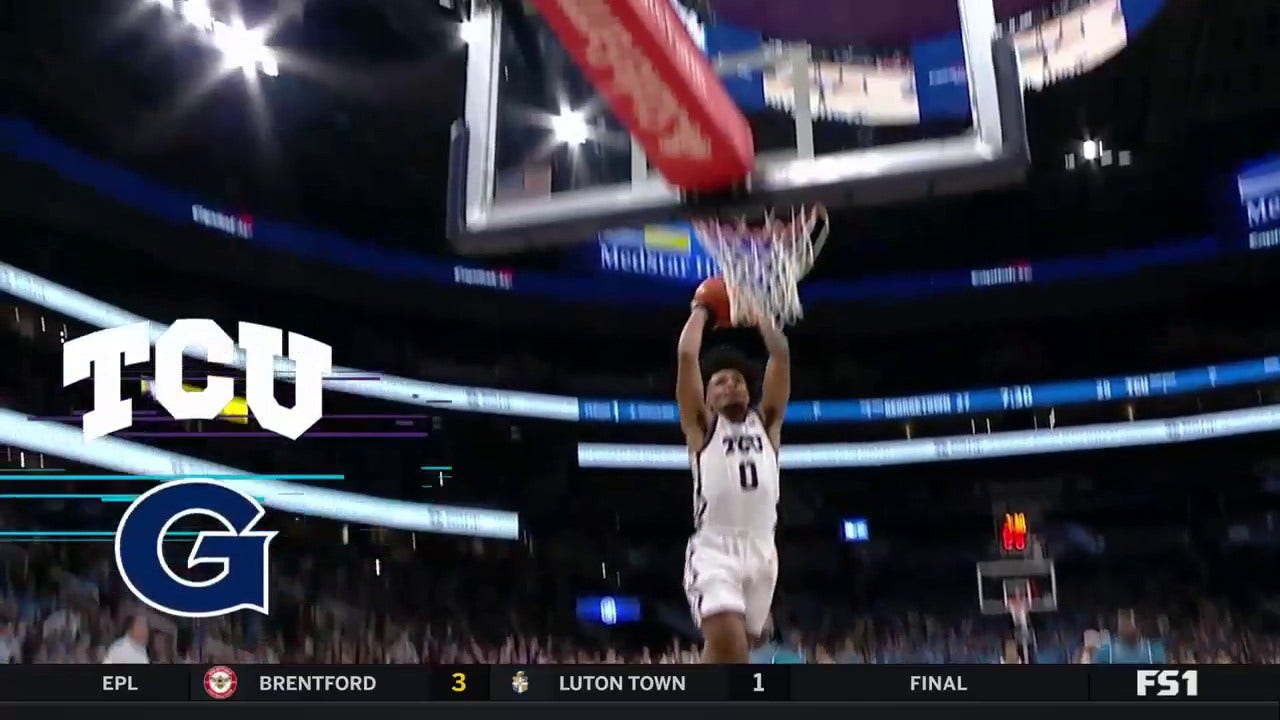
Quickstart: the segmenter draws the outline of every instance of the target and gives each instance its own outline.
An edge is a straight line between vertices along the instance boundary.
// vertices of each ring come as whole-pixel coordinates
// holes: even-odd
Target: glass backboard
[[[1020,181],[1028,163],[1018,63],[1012,43],[1000,38],[990,0],[959,0],[959,27],[943,37],[922,39],[898,55],[858,56],[846,49],[770,41],[748,30],[703,23],[688,9],[676,6],[690,34],[711,60],[720,80],[749,123],[755,140],[756,163],[744,193],[710,210],[724,215],[767,207],[822,202],[831,207],[879,204],[949,193],[965,193]],[[449,235],[459,251],[480,255],[591,241],[605,229],[675,221],[709,211],[705,203],[696,205],[665,181],[564,50],[555,34],[534,11],[504,14],[504,4],[476,3],[465,29],[469,48],[465,116],[455,124],[450,165]]]

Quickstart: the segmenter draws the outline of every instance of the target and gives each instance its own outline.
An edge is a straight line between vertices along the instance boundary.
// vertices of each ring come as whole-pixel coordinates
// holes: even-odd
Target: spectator
[[[1135,613],[1132,609],[1120,610],[1117,616],[1117,633],[1109,641],[1102,644],[1092,653],[1092,662],[1096,664],[1161,664],[1166,662],[1164,643],[1141,637],[1137,626]]]
[[[124,635],[117,639],[108,649],[103,659],[103,664],[149,664],[147,649],[150,635],[150,629],[147,619],[141,613],[131,617],[128,627]]]
[[[0,664],[12,664],[22,662],[21,643],[20,639],[16,634],[14,621],[6,617],[0,617]]]

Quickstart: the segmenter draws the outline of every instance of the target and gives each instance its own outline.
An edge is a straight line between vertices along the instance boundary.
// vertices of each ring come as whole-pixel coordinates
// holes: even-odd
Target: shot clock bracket
[[[1053,612],[1057,610],[1057,596],[1056,575],[1053,559],[1047,556],[1034,531],[1040,515],[1039,508],[1033,504],[1002,501],[993,504],[993,517],[996,533],[993,558],[976,563],[979,610],[985,615],[1003,615],[1009,611],[1009,598],[1019,595],[1028,599],[1028,611],[1035,613]]]

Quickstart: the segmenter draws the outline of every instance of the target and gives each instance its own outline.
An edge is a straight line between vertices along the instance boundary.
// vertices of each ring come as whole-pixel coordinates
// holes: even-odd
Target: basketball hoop
[[[828,213],[822,204],[791,209],[789,219],[780,218],[770,210],[760,225],[751,225],[744,218],[732,223],[722,223],[714,219],[694,219],[693,224],[698,241],[719,266],[729,295],[733,324],[747,324],[768,319],[777,327],[795,323],[803,314],[798,292],[798,282],[807,275],[824,245],[829,231]]]

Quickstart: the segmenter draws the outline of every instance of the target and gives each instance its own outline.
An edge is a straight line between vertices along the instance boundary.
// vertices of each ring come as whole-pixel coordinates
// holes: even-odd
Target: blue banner
[[[1280,430],[1280,406],[1270,406],[1171,418],[982,434],[865,442],[788,445],[781,450],[779,461],[785,471],[921,464],[1182,443]],[[688,449],[683,445],[578,443],[579,467],[600,468],[689,471]]]
[[[1137,375],[1102,377],[1093,379],[1018,385],[888,398],[801,401],[789,403],[785,417],[788,424],[857,423],[906,420],[919,417],[957,416],[1052,407],[1195,393],[1222,387],[1273,382],[1280,378],[1280,357],[1269,357],[1205,367]],[[673,424],[678,422],[678,410],[675,402],[608,399],[580,399],[579,416],[582,421],[628,424]]]
[[[1248,241],[1250,249],[1263,249],[1280,245],[1280,211],[1280,154],[1258,160],[1240,168],[1235,179],[1235,196],[1238,200],[1238,221],[1234,224],[1244,228],[1248,235]]]
[[[1268,228],[1280,223],[1280,155],[1260,159],[1243,167],[1237,175],[1237,190],[1246,222],[1251,229]]]
[[[914,67],[917,101],[921,121],[958,119],[970,117],[971,111],[963,42],[959,32],[936,39],[914,43],[911,52]]]
[[[626,274],[674,282],[686,285],[696,285],[719,271],[713,259],[706,254],[697,239],[692,225],[687,223],[607,230],[599,235],[596,250],[598,262],[594,267],[604,272]]]
[[[712,59],[757,51],[763,46],[763,38],[761,33],[722,24],[704,25],[705,53]],[[722,84],[739,107],[746,112],[760,111],[766,107],[764,68],[757,66],[743,66],[738,71],[720,75]]]

